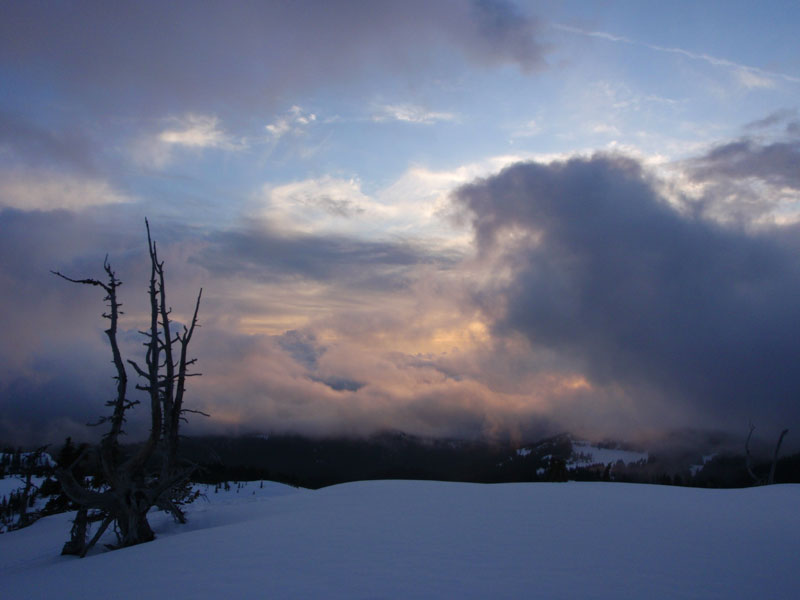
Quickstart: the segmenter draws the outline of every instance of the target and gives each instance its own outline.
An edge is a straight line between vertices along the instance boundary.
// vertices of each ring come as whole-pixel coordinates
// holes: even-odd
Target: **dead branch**
[[[776,444],[774,452],[773,459],[770,470],[767,482],[768,486],[774,484],[775,474],[778,459],[780,448],[784,438],[788,432],[788,429],[784,429],[781,433]]]
[[[752,435],[756,427],[751,422],[749,426],[749,432],[745,444],[745,451],[746,467],[749,474],[755,485],[770,485],[774,484],[776,470],[780,448],[784,438],[787,434],[789,430],[785,429],[781,432],[777,441],[774,451],[769,473],[767,478],[759,477],[755,474],[753,466],[753,460],[749,446]]]
[[[155,537],[145,515],[152,506],[164,507],[183,523],[185,518],[172,497],[178,487],[186,483],[194,470],[179,467],[177,457],[180,424],[184,412],[204,413],[183,408],[186,378],[200,374],[188,373],[188,366],[194,364],[195,359],[187,360],[187,348],[198,325],[198,314],[202,288],[198,294],[190,327],[183,327],[183,333],[172,333],[170,317],[172,310],[167,304],[164,262],[159,260],[157,246],[151,236],[149,222],[146,220],[150,273],[148,292],[150,307],[150,324],[144,335],[145,359],[141,364],[133,360],[124,361],[117,340],[121,304],[117,297],[117,289],[121,284],[105,256],[103,265],[107,281],[89,278],[75,279],[53,270],[55,275],[70,282],[101,287],[105,292],[106,311],[101,314],[110,322],[105,332],[111,346],[117,392],[116,397],[106,404],[112,408],[112,415],[100,417],[99,423],[111,423],[96,451],[107,488],[101,492],[94,491],[76,478],[73,469],[87,455],[87,449],[67,468],[56,468],[56,474],[66,495],[80,507],[79,512],[78,540],[74,536],[64,547],[74,553],[78,549],[83,557],[112,522],[118,534],[120,547],[148,541]],[[140,401],[127,399],[127,376],[125,361],[143,381],[135,386],[137,390],[144,391],[150,400],[150,432],[144,444],[130,457],[121,456],[118,439],[121,434],[126,412]],[[84,546],[87,515],[90,509],[99,511],[103,524],[89,543]],[[163,447],[160,469],[152,470],[153,458],[158,447]],[[179,344],[179,359],[174,356],[173,344]]]

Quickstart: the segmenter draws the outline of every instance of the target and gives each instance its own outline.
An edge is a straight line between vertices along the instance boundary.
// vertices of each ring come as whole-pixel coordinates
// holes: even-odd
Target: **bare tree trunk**
[[[779,453],[780,448],[783,440],[787,433],[788,433],[788,429],[784,429],[781,433],[775,447],[773,458],[767,482],[768,486],[774,484],[775,474]]]
[[[16,527],[21,528],[25,527],[29,524],[28,511],[31,495],[31,491],[33,487],[32,482],[32,474],[30,470],[31,466],[28,466],[25,478],[25,486],[23,490],[22,497],[20,500],[18,520]]]
[[[71,555],[84,556],[87,549],[86,543],[86,539],[88,524],[88,509],[82,506],[78,510],[75,517],[70,534],[70,539],[64,545],[61,552],[62,555]]]
[[[749,432],[745,444],[745,451],[746,467],[749,475],[753,481],[755,485],[760,485],[761,480],[755,473],[753,469],[753,461],[751,453],[749,448],[749,444],[753,433],[755,429],[755,427],[751,422],[749,426]]]
[[[142,491],[132,490],[124,494],[124,502],[120,503],[117,513],[116,519],[120,532],[120,547],[126,547],[153,540],[155,536],[147,519],[147,513],[153,504]]]
[[[749,474],[755,485],[770,485],[774,484],[776,470],[780,448],[785,437],[789,430],[784,428],[778,439],[774,450],[773,457],[769,473],[766,479],[757,476],[754,471],[753,466],[753,461],[749,445],[755,426],[751,423],[745,444],[746,458],[746,467]]]
[[[55,469],[65,495],[81,507],[65,550],[83,556],[96,542],[112,521],[117,525],[119,546],[128,546],[150,541],[155,537],[147,519],[147,512],[154,506],[166,509],[180,522],[186,522],[183,513],[172,497],[176,489],[187,481],[193,469],[179,466],[177,458],[178,434],[182,412],[196,412],[182,409],[186,378],[200,374],[188,373],[188,367],[196,361],[187,359],[187,347],[197,326],[197,318],[202,289],[198,295],[190,327],[183,327],[183,333],[172,336],[169,316],[171,309],[167,306],[163,263],[158,260],[157,248],[150,235],[149,223],[146,222],[151,269],[148,293],[151,312],[150,327],[144,334],[147,339],[144,369],[131,359],[127,361],[144,381],[135,388],[148,393],[151,419],[149,436],[139,450],[128,458],[120,457],[119,439],[127,410],[139,403],[127,399],[127,375],[117,340],[118,319],[121,313],[116,291],[120,284],[106,259],[104,263],[107,283],[92,279],[76,280],[55,272],[60,277],[72,282],[103,287],[109,309],[103,316],[111,322],[106,332],[110,343],[116,372],[117,397],[107,404],[114,408],[110,417],[101,417],[100,423],[110,422],[110,430],[104,436],[97,452],[108,489],[102,492],[91,491],[76,479],[72,470],[84,455],[67,468]],[[89,543],[85,545],[87,514],[90,509],[100,511],[104,524]],[[158,447],[162,450],[160,470],[153,470],[152,460]],[[180,358],[175,362],[172,345],[180,343]]]
[[[96,544],[112,521],[114,520],[112,516],[109,515],[104,518],[102,523],[98,530],[88,544],[85,544],[85,538],[84,541],[83,547],[79,555],[81,558],[85,557],[89,550]]]

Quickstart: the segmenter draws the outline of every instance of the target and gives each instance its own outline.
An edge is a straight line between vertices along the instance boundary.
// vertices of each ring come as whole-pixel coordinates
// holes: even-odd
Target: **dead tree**
[[[751,423],[745,444],[746,458],[746,467],[749,474],[755,485],[770,485],[774,484],[775,474],[780,448],[784,438],[788,432],[788,429],[784,429],[780,434],[775,447],[772,461],[769,473],[766,479],[762,477],[758,477],[755,473],[753,466],[753,461],[749,446],[752,435],[756,427]]]
[[[64,548],[83,557],[113,522],[118,538],[118,547],[125,547],[153,540],[154,534],[147,520],[147,512],[154,506],[167,510],[179,521],[185,521],[182,511],[173,499],[176,491],[188,481],[194,467],[178,460],[179,425],[184,419],[183,414],[190,411],[183,408],[186,379],[200,373],[190,373],[189,368],[196,360],[188,358],[188,347],[196,328],[202,288],[198,294],[190,324],[173,336],[170,317],[171,310],[167,304],[163,262],[159,261],[156,243],[151,240],[149,224],[146,220],[149,257],[151,266],[148,293],[150,305],[150,321],[148,329],[141,332],[145,337],[145,356],[143,366],[132,360],[126,361],[144,381],[135,388],[146,393],[151,414],[149,435],[143,444],[128,457],[123,454],[119,442],[127,412],[141,402],[128,398],[128,376],[117,338],[121,304],[116,293],[121,283],[106,258],[104,262],[105,281],[93,279],[74,279],[57,272],[53,273],[70,282],[100,287],[105,291],[108,310],[102,316],[110,321],[105,332],[110,344],[115,371],[116,396],[105,404],[111,409],[111,414],[100,418],[97,424],[109,424],[98,446],[85,450],[70,467],[56,469],[56,474],[66,495],[81,508],[78,517],[82,522],[91,510],[102,523],[92,539],[85,543],[85,522],[72,529],[84,539],[71,539]],[[91,489],[74,475],[73,468],[85,458],[87,452],[95,454],[107,487],[100,491]]]
[[[41,515],[34,515],[29,512],[33,499],[40,489],[32,480],[35,471],[40,470],[41,466],[42,457],[48,446],[43,446],[32,452],[24,454],[20,458],[20,468],[17,476],[24,485],[20,490],[19,494],[18,511],[18,518],[16,523],[10,528],[19,529],[26,527],[34,522]]]

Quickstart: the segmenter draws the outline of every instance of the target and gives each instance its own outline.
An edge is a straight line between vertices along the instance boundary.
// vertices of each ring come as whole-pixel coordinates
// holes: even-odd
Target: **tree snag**
[[[147,513],[154,506],[168,511],[180,522],[186,522],[177,493],[188,480],[195,467],[178,459],[179,426],[186,411],[183,407],[186,378],[199,375],[188,370],[197,360],[188,358],[188,346],[196,329],[202,288],[198,294],[191,322],[181,333],[172,334],[171,308],[167,304],[163,261],[159,261],[156,243],[151,239],[149,223],[145,220],[151,269],[148,293],[150,304],[150,322],[147,330],[141,332],[145,337],[145,356],[143,366],[132,360],[126,361],[144,381],[135,388],[147,394],[151,414],[149,435],[143,444],[130,455],[125,455],[119,443],[127,411],[141,402],[128,399],[128,376],[117,338],[121,305],[117,296],[117,288],[121,285],[106,256],[104,261],[105,281],[93,279],[74,279],[54,271],[56,275],[70,282],[100,287],[105,291],[108,310],[103,315],[110,323],[105,332],[110,344],[115,372],[116,396],[105,404],[111,408],[111,415],[101,416],[97,424],[108,424],[109,428],[96,447],[88,449],[69,466],[57,468],[56,473],[65,494],[80,507],[71,539],[65,544],[64,552],[84,556],[111,523],[115,524],[119,548],[150,541],[155,537],[147,519]],[[98,491],[89,487],[83,479],[75,476],[74,469],[89,453],[99,464],[105,486]],[[90,541],[86,544],[86,526],[89,521],[102,521],[102,525]]]
[[[749,474],[755,485],[770,485],[774,484],[776,468],[780,449],[784,438],[789,430],[785,429],[781,432],[775,446],[773,457],[769,473],[766,479],[762,477],[758,477],[755,473],[753,467],[753,461],[749,446],[752,435],[755,429],[754,425],[750,423],[748,436],[745,443],[746,459],[746,467]]]

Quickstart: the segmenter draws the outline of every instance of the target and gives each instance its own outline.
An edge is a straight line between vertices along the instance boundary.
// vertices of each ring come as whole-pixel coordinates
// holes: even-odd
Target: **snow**
[[[606,465],[611,464],[615,464],[619,461],[628,464],[639,462],[646,462],[648,459],[648,453],[644,452],[637,452],[619,449],[601,448],[593,445],[587,442],[572,441],[573,457],[568,461],[567,468],[572,469],[600,464]]]
[[[0,500],[9,498],[12,493],[16,492],[20,493],[24,491],[26,485],[24,476],[16,475],[7,475],[0,480]],[[40,511],[45,505],[48,499],[39,496],[35,496],[34,504],[27,511]],[[17,519],[15,516],[6,522],[0,518],[0,534],[5,533],[9,524],[16,523]],[[39,488],[45,479],[43,477],[31,477],[31,482],[35,489]]]
[[[13,492],[24,489],[25,485],[25,480],[24,476],[12,475],[6,475],[4,478],[0,479],[0,498],[8,495]],[[32,484],[39,487],[45,478],[38,477],[32,477],[31,480]]]
[[[714,453],[702,456],[702,465],[690,465],[689,469],[693,477],[697,475],[697,473],[701,471],[705,465],[716,457],[719,453]]]
[[[205,487],[207,499],[190,505],[188,525],[178,526],[162,513],[154,513],[151,520],[159,539],[151,543],[113,552],[98,550],[85,559],[57,555],[69,529],[70,514],[48,517],[23,530],[0,535],[0,567],[3,598],[262,598],[646,598],[795,598],[800,580],[795,563],[800,547],[800,485],[781,485],[735,490],[713,490],[613,483],[524,483],[493,485],[408,481],[354,482],[310,492],[266,482],[262,489],[256,481],[223,493]]]
[[[529,455],[532,451],[532,449],[528,448],[521,448],[516,451],[516,452],[518,456],[524,457]]]
[[[56,463],[50,454],[46,452],[42,452],[36,457],[35,464],[38,466],[56,467]],[[37,454],[33,452],[21,452],[20,456],[23,463],[27,462],[32,457]],[[8,453],[0,452],[0,463],[6,460],[11,460],[14,454]]]

